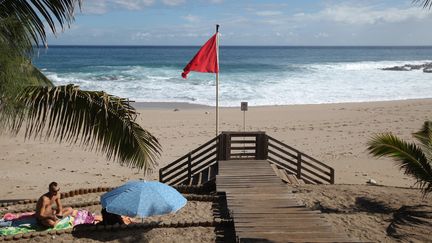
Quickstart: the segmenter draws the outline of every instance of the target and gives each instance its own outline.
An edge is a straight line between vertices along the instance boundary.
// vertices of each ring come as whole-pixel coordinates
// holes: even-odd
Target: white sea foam
[[[285,70],[272,71],[268,70],[252,70],[248,72],[232,70],[228,73],[220,72],[220,101],[222,106],[238,106],[241,101],[248,101],[252,105],[310,104],[392,100],[419,98],[430,98],[432,87],[432,74],[424,73],[420,70],[410,71],[382,71],[381,68],[407,64],[423,64],[432,60],[424,60],[420,61],[390,61],[344,62],[291,65]],[[158,68],[152,68],[141,66],[100,66],[95,68],[95,72],[79,72],[55,73],[48,70],[41,70],[58,85],[73,83],[89,90],[103,90],[112,94],[138,101],[153,101],[186,102],[209,105],[214,105],[215,95],[215,87],[214,74],[191,73],[186,81],[180,77],[181,70],[170,67]]]

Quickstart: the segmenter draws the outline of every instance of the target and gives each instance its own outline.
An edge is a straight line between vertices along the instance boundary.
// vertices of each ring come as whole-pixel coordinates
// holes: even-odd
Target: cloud
[[[308,20],[317,21],[329,21],[347,24],[362,25],[382,23],[397,23],[409,20],[417,20],[424,19],[430,16],[429,13],[418,8],[398,9],[399,8],[373,9],[368,6],[361,6],[357,7],[349,6],[335,6],[326,8],[316,13],[307,14],[305,13],[298,13],[294,15],[294,18],[300,21]]]
[[[107,2],[104,0],[96,0],[92,1],[83,1],[82,10],[83,13],[86,14],[102,14],[107,12],[108,11]]]
[[[130,10],[140,10],[146,7],[148,7],[154,4],[156,0],[94,0],[90,1],[83,1],[82,10],[84,14],[103,14],[113,9],[118,9],[118,8]],[[184,1],[182,0],[171,0],[171,2],[180,1]],[[169,2],[169,0],[164,0],[164,2],[167,1]]]
[[[185,0],[162,0],[162,1],[165,5],[172,6],[176,6],[181,4],[185,2]]]
[[[168,6],[178,6],[186,2],[186,0],[93,0],[89,1],[83,1],[82,12],[85,14],[103,14],[115,9],[140,10],[153,5],[157,2],[161,3]],[[207,0],[213,4],[220,4],[224,2],[224,0]]]
[[[147,39],[152,36],[152,34],[147,32],[138,32],[132,35],[132,40],[140,40]]]
[[[184,19],[188,21],[189,22],[194,23],[199,21],[201,19],[197,16],[193,16],[195,15],[188,14],[188,15],[181,17]]]
[[[329,34],[325,32],[321,32],[317,34],[316,33],[315,38],[325,38],[329,37]]]
[[[117,5],[120,7],[127,8],[125,9],[132,10],[139,10],[143,8],[152,5],[156,1],[152,0],[107,0],[107,2],[111,2],[115,5]]]
[[[281,15],[283,13],[280,11],[260,11],[256,12],[256,15],[264,17],[269,17]]]

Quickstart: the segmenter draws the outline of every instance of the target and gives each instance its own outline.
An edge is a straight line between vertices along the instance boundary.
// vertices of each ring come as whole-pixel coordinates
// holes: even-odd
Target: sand
[[[326,221],[333,225],[334,231],[365,242],[431,242],[430,233],[432,226],[432,203],[429,198],[422,197],[418,189],[384,186],[336,184],[338,185],[312,185],[288,186],[299,202],[314,210],[320,210]],[[205,243],[217,241],[218,233],[215,227],[191,227],[178,228],[130,229],[124,230],[87,232],[40,237],[27,240],[21,240],[17,242],[44,242],[51,241],[68,242],[72,241],[83,242],[193,242]],[[214,203],[189,200],[185,207],[180,210],[175,214],[171,214],[146,218],[144,222],[154,222],[165,223],[182,221],[187,222],[213,220]],[[92,193],[63,199],[65,205],[76,203],[92,202],[98,199],[101,193]],[[8,206],[8,210],[24,210],[34,208],[34,204]],[[84,208],[92,212],[99,212],[101,208],[97,205]]]
[[[37,237],[29,239],[22,239],[16,242],[46,242],[50,241],[61,242],[70,242],[72,241],[85,242],[152,242],[156,243],[163,242],[193,242],[206,243],[215,242],[217,238],[215,227],[204,227],[197,226],[193,227],[163,228],[144,229],[140,228],[120,230],[102,231],[91,232],[87,231],[81,232],[75,232],[71,234],[66,234],[51,236]],[[174,214],[171,214],[149,217],[142,220],[134,219],[138,222],[148,223],[153,222],[161,223],[180,222],[194,222],[213,221],[213,211],[212,202],[192,201],[188,201],[184,207]],[[65,206],[75,203],[82,203],[98,201],[101,193],[92,193],[63,199],[62,202]],[[27,204],[23,205],[15,205],[7,207],[8,210],[21,210],[25,211],[34,209],[35,204]],[[100,215],[101,208],[100,204],[95,206],[89,206],[81,208]],[[0,208],[0,216],[2,212],[6,208]]]
[[[292,190],[301,203],[306,205],[311,208],[321,210],[327,221],[332,224],[335,231],[366,242],[432,242],[432,238],[430,233],[432,229],[432,201],[428,198],[424,198],[417,189],[404,188],[385,186],[351,185],[305,185],[292,188]]]
[[[429,112],[432,105],[432,99],[361,103],[250,107],[246,114],[246,131],[262,131],[335,168],[336,183],[351,184],[363,184],[372,177],[381,185],[401,186],[408,187],[412,185],[413,180],[403,175],[390,159],[374,159],[366,152],[366,142],[375,133],[390,131],[406,139],[411,139],[410,134],[420,128],[424,120],[431,118]],[[36,140],[24,140],[22,136],[13,137],[3,134],[0,138],[0,199],[33,198],[44,192],[49,181],[58,181],[64,190],[68,190],[95,185],[114,186],[131,179],[141,178],[157,179],[157,173],[144,177],[143,173],[127,167],[123,167],[112,161],[107,161],[103,155],[69,144],[59,144],[54,141]],[[215,136],[214,119],[214,108],[171,103],[166,104],[138,103],[140,114],[138,122],[158,138],[163,147],[163,152],[158,165],[162,167]],[[243,115],[239,108],[222,108],[220,112],[220,131],[241,131],[243,127]]]
[[[316,202],[341,211],[355,204],[359,196],[390,203],[391,210],[384,213],[375,213],[373,217],[367,212],[356,212],[356,214],[330,214],[328,220],[334,223],[336,229],[362,239],[374,241],[393,241],[397,238],[386,238],[385,230],[391,220],[392,214],[404,205],[411,206],[424,204],[417,189],[409,189],[415,181],[401,173],[391,160],[372,158],[366,150],[366,143],[375,133],[392,132],[401,137],[412,141],[411,134],[420,129],[424,121],[432,118],[430,112],[432,105],[432,99],[355,103],[306,105],[250,107],[246,114],[246,131],[264,131],[269,135],[333,167],[335,172],[337,186],[305,186],[298,195],[305,194],[306,198],[299,195],[299,200],[311,207],[317,207]],[[136,169],[123,167],[112,161],[107,161],[103,155],[72,145],[42,140],[24,140],[22,136],[13,137],[0,135],[0,200],[35,198],[45,192],[49,181],[59,181],[61,190],[66,191],[83,187],[108,186],[117,186],[128,180],[142,178],[149,180],[157,179],[157,172],[145,176]],[[166,165],[215,136],[214,117],[214,107],[198,106],[179,103],[136,103],[140,113],[137,121],[158,138],[163,147],[163,151],[158,167]],[[220,108],[220,131],[243,131],[243,113],[237,108]],[[387,187],[374,187],[378,192],[371,193],[365,184],[370,178]],[[389,187],[395,193],[391,196],[381,197],[381,192],[386,192]],[[204,234],[209,229],[200,229],[195,234]],[[167,233],[174,235],[184,233],[174,230]],[[408,195],[409,201],[396,198]],[[368,237],[367,229],[376,237]],[[186,234],[185,239],[189,240],[191,236]],[[324,201],[323,198],[338,199]],[[156,232],[153,237],[161,237]],[[212,241],[215,237],[211,236],[208,240]]]

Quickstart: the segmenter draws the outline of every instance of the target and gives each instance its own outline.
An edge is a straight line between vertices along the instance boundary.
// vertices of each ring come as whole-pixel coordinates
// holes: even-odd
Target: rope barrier
[[[218,196],[212,195],[184,195],[187,200],[190,201],[211,202],[217,202],[219,198]],[[88,202],[68,204],[63,205],[63,207],[81,208],[89,206],[99,205],[101,201],[92,201]],[[13,209],[9,210],[4,210],[0,212],[0,215],[3,215],[7,213],[22,213],[31,212],[35,210],[33,209]]]
[[[78,189],[60,193],[60,195],[61,199],[83,195],[93,193],[103,192],[107,192],[112,190],[116,188],[117,187],[96,187],[94,188],[82,188]],[[197,194],[203,194],[207,189],[206,187],[202,186],[201,186],[176,185],[178,186],[172,186],[181,193],[186,194],[196,193]],[[21,200],[13,202],[5,202],[0,204],[0,208],[17,205],[23,205],[27,204],[36,203],[38,199],[24,199],[26,200]]]
[[[113,225],[79,225],[76,227],[68,229],[36,232],[32,232],[10,236],[0,236],[0,241],[7,241],[25,239],[58,235],[78,233],[85,232],[108,231],[124,230],[141,229],[166,228],[176,228],[199,227],[215,227],[226,224],[232,223],[233,221],[229,219],[225,219],[215,218],[214,220],[200,221],[184,221],[184,220],[164,222],[156,222],[154,221],[146,223],[135,223],[127,225],[121,225],[117,224]]]

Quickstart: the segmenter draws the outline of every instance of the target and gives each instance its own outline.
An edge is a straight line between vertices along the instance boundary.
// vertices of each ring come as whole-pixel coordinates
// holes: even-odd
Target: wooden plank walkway
[[[233,216],[236,235],[240,242],[360,242],[357,240],[348,238],[345,234],[333,233],[331,225],[327,223],[319,211],[314,211],[298,204],[286,184],[282,182],[280,178],[276,176],[268,161],[262,160],[229,160],[227,161],[219,161],[219,173],[216,177],[216,186],[218,191],[226,193],[228,208]]]

